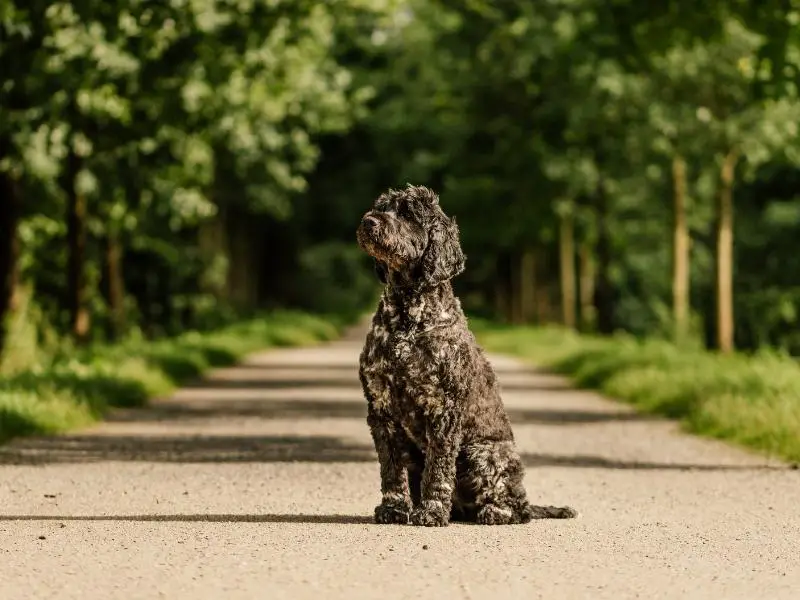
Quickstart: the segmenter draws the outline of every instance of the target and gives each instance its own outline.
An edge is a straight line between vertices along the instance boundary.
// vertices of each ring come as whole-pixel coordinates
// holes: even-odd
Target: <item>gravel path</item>
[[[91,429],[57,438],[23,440],[0,448],[0,599],[238,599],[242,598],[335,600],[435,598],[680,599],[795,599],[800,597],[800,471],[717,443],[684,435],[671,423],[638,414],[593,394],[570,389],[561,378],[528,370],[514,359],[493,356],[527,467],[527,487],[533,503],[575,506],[582,514],[579,519],[494,528],[463,525],[440,529],[372,525],[369,518],[379,498],[378,468],[368,431],[355,368],[362,338],[357,333],[338,342],[312,348],[282,350],[256,355],[240,366],[222,370],[147,409],[117,413],[109,421]]]

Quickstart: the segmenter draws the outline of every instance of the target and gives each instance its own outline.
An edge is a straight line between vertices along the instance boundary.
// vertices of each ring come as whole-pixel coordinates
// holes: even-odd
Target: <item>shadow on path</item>
[[[331,363],[315,362],[311,363],[307,362],[303,363],[289,361],[281,362],[271,360],[260,362],[256,359],[236,364],[233,368],[244,370],[295,370],[301,372],[308,371],[313,373],[321,370],[328,371],[339,371],[344,375],[352,374],[358,386],[358,364],[356,360],[350,363],[335,362]],[[494,365],[493,368],[496,374],[502,379],[502,375],[510,374],[515,375],[525,374],[530,375],[546,375],[550,377],[557,377],[552,372],[533,365],[510,366]]]
[[[222,393],[219,398],[212,400],[158,403],[146,408],[124,411],[117,411],[109,415],[106,420],[110,422],[156,422],[237,417],[245,418],[299,420],[304,419],[344,419],[363,420],[366,432],[366,402],[358,398],[348,401],[314,399],[274,400],[226,398]],[[514,425],[586,425],[613,422],[648,422],[661,419],[650,415],[623,410],[606,412],[562,409],[529,409],[507,408],[509,416]]]
[[[513,426],[520,425],[561,425],[565,426],[587,424],[598,424],[616,422],[650,422],[664,420],[656,416],[622,410],[601,412],[572,409],[520,409],[508,408],[507,411]]]
[[[227,390],[249,389],[256,390],[260,389],[267,390],[318,388],[352,389],[354,395],[360,397],[362,393],[360,384],[356,373],[353,378],[316,377],[312,378],[281,378],[273,376],[256,377],[239,377],[228,379],[217,378],[209,379],[200,379],[184,383],[181,387],[185,390],[201,389],[207,392],[213,390],[219,390],[220,394]],[[515,382],[504,383],[500,380],[501,393],[508,392],[517,392],[528,393],[539,392],[556,393],[560,392],[571,393],[577,393],[575,389],[559,381]],[[259,372],[264,373],[266,368],[260,368]]]
[[[781,471],[790,470],[792,466],[759,464],[751,465],[736,464],[730,465],[656,462],[648,461],[624,461],[593,455],[562,455],[531,453],[522,453],[521,457],[526,467],[534,468],[539,467],[566,467],[619,470],[689,471],[708,472],[743,471]]]
[[[78,515],[74,516],[56,515],[0,515],[0,522],[19,521],[46,521],[67,522],[71,521],[118,522],[184,522],[243,523],[294,523],[317,524],[349,524],[354,525],[373,524],[373,519],[367,516],[334,514],[330,515],[283,514],[143,514],[141,515]]]
[[[281,401],[267,400],[243,400],[222,398],[212,401],[157,404],[142,410],[119,411],[108,416],[107,422],[151,422],[240,417],[267,419],[352,419],[363,420],[366,429],[366,403],[362,401],[337,401],[302,399]]]
[[[77,436],[73,435],[25,440],[11,448],[0,450],[0,464],[88,463],[107,461],[178,463],[236,463],[307,462],[320,463],[345,462],[377,462],[373,446],[354,443],[332,436],[252,436],[248,435],[226,436]]]
[[[224,394],[225,390],[238,389],[269,390],[316,388],[343,388],[352,389],[354,396],[361,396],[361,389],[358,379],[319,378],[299,379],[270,377],[266,378],[244,378],[238,377],[234,379],[221,379],[217,378],[193,381],[182,385],[181,390],[201,389],[207,392],[218,389],[220,394]]]
[[[377,458],[373,446],[367,443],[358,443],[332,436],[241,436],[61,436],[53,438],[36,438],[0,451],[0,465],[37,465],[65,463],[90,463],[106,461],[172,463],[176,464],[205,463],[370,463],[377,465]],[[593,455],[561,455],[542,453],[522,453],[522,461],[529,468],[562,467],[620,470],[727,471],[788,470],[791,466],[775,465],[727,465],[676,463],[660,463],[645,461],[621,461]]]

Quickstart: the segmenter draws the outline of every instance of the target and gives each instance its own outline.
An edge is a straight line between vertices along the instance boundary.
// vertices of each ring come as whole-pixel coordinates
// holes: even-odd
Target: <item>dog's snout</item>
[[[362,225],[366,231],[372,231],[376,229],[380,224],[379,220],[375,217],[370,215],[366,215],[362,220]]]

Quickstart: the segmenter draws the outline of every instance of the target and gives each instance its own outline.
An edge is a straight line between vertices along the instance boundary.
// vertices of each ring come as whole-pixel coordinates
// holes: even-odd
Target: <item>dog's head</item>
[[[409,285],[421,283],[435,285],[457,276],[464,270],[465,258],[460,245],[458,228],[454,219],[448,217],[441,209],[437,195],[427,187],[410,185],[405,189],[388,191],[377,198],[372,209],[365,214],[357,230],[357,238],[360,246],[376,260],[376,270],[381,281]]]

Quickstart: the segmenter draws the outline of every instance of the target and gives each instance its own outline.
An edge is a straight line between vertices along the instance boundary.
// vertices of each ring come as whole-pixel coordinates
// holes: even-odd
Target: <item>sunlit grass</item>
[[[740,354],[725,356],[702,350],[681,348],[664,341],[649,340],[645,341],[623,336],[608,338],[584,336],[557,328],[505,327],[476,321],[475,329],[482,343],[491,351],[514,354],[568,376],[580,387],[598,390],[610,397],[625,401],[644,411],[679,419],[688,431],[733,442],[793,461],[800,461],[800,367],[795,359],[775,353],[761,353],[751,356]]]
[[[271,347],[304,345],[336,338],[344,324],[341,319],[280,310],[252,320],[235,324],[214,332],[188,332],[178,337],[154,342],[139,341],[110,346],[96,346],[53,361],[49,364],[0,378],[0,442],[22,435],[55,433],[86,425],[100,419],[110,408],[143,406],[151,398],[168,394],[181,382],[201,375],[210,368],[234,364],[246,354]]]

